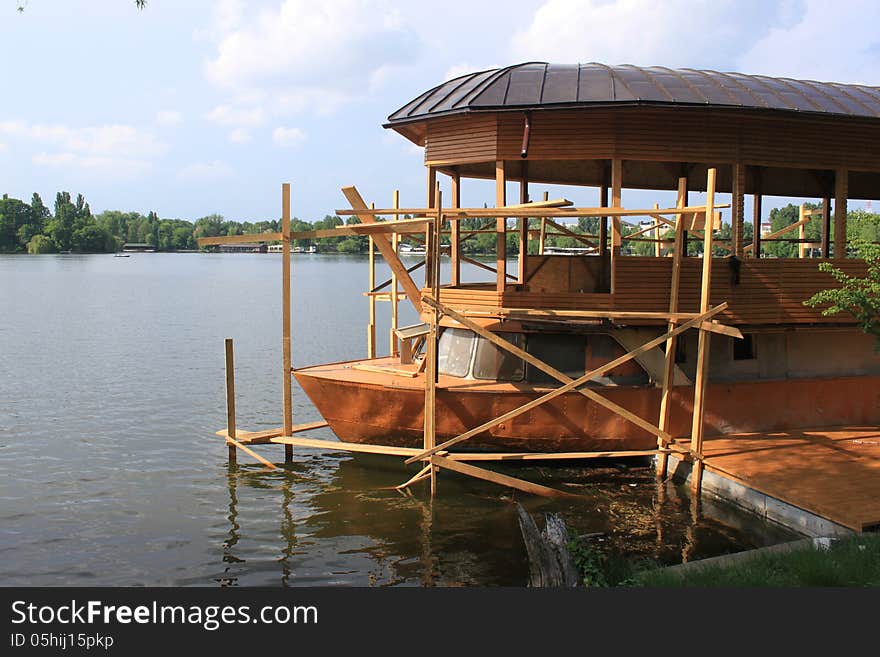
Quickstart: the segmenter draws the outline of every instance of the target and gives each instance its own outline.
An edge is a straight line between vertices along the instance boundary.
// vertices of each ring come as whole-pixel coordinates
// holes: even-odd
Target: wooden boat
[[[837,285],[817,264],[827,261],[853,275],[864,275],[865,261],[846,256],[847,199],[869,199],[880,186],[880,88],[698,71],[591,64],[565,66],[531,63],[466,75],[428,90],[390,116],[387,126],[425,149],[428,189],[423,217],[445,214],[452,261],[449,281],[439,281],[438,251],[428,247],[425,285],[418,290],[403,267],[390,262],[404,291],[381,294],[371,282],[371,305],[383,294],[392,302],[392,324],[396,326],[396,297],[414,302],[425,325],[396,330],[390,357],[376,357],[374,327],[366,360],[301,367],[293,375],[334,431],[343,441],[421,447],[427,431],[425,408],[434,409],[436,443],[483,426],[462,448],[525,451],[645,450],[657,446],[656,427],[674,437],[689,437],[696,427],[705,434],[880,423],[880,356],[849,314],[827,315],[802,303],[816,292]],[[469,237],[459,221],[464,216],[493,218],[498,245],[515,229],[520,247],[515,271],[508,271],[504,249],[499,249],[491,282],[463,284],[461,242]],[[761,225],[763,195],[818,199],[821,239],[813,245],[804,234],[812,212],[802,205],[800,220],[787,230],[746,240],[745,196],[752,196],[753,224]],[[663,341],[573,390],[503,419],[563,384],[533,359],[573,380],[635,351],[722,302],[728,304],[708,322]],[[626,233],[623,188],[677,191],[677,214],[646,210],[654,225]],[[530,185],[573,184],[598,190],[599,207],[570,209],[570,203],[532,202]],[[496,208],[456,214],[463,182],[483,178],[496,180]],[[574,235],[589,252],[554,254],[544,248],[547,234],[573,235],[563,222],[579,216],[594,218],[595,235]],[[715,193],[730,195],[730,238],[713,237]],[[763,258],[766,245],[784,239],[798,243],[800,258]],[[490,343],[484,332],[503,337],[529,354],[529,362]],[[715,258],[689,257],[684,250],[688,240],[715,247]],[[447,176],[452,192],[446,206],[437,204],[437,174]],[[519,204],[507,203],[507,182],[519,182]],[[650,244],[647,256],[626,255],[626,245]],[[695,191],[708,191],[702,209],[687,204]],[[362,223],[373,221],[364,204],[352,204]],[[434,358],[438,372],[435,386],[425,379]],[[381,248],[384,234],[365,226]],[[423,229],[430,245],[431,222]],[[823,257],[808,258],[815,247]]]

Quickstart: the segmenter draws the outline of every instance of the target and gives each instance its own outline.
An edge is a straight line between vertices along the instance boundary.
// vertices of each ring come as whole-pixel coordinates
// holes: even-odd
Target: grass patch
[[[763,554],[730,566],[708,566],[679,573],[673,573],[663,569],[641,570],[633,573],[626,583],[633,586],[654,587],[861,587],[880,586],[880,534],[867,534],[839,539],[827,550],[807,549],[784,553]]]

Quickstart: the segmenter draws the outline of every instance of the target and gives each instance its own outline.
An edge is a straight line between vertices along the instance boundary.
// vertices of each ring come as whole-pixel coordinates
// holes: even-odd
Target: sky
[[[0,0],[0,77],[4,85],[0,110],[0,193],[28,200],[36,190],[50,207],[58,190],[84,194],[94,212],[117,209],[192,220],[215,212],[237,221],[278,218],[281,182],[292,183],[293,215],[311,222],[346,206],[339,188],[352,184],[379,207],[390,205],[393,189],[400,189],[402,206],[424,205],[425,179],[422,149],[382,125],[390,114],[424,91],[460,74],[528,61],[589,62],[699,68],[815,80],[880,85],[880,2],[853,0],[693,0],[538,0],[411,2],[396,0],[149,0],[143,12],[130,0]],[[464,182],[463,205],[494,204],[492,184]],[[624,205],[653,203],[657,193],[624,194]]]

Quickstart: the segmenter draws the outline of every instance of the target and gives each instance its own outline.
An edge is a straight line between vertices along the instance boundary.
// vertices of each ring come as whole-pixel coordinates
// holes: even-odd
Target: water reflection
[[[228,473],[229,501],[228,530],[222,543],[223,574],[214,579],[221,585],[255,584],[289,586],[315,583],[368,586],[410,585],[417,586],[526,585],[529,569],[513,503],[515,498],[543,524],[543,512],[560,512],[571,530],[606,551],[625,553],[631,558],[670,564],[774,543],[792,537],[789,531],[775,528],[719,503],[702,506],[691,498],[687,489],[670,482],[657,482],[650,464],[614,461],[556,466],[506,466],[497,469],[582,495],[580,500],[552,500],[525,495],[448,473],[440,475],[438,497],[430,499],[428,482],[421,482],[408,491],[395,491],[392,487],[409,478],[415,471],[383,457],[321,454],[301,450],[283,475],[247,465],[233,466]]]

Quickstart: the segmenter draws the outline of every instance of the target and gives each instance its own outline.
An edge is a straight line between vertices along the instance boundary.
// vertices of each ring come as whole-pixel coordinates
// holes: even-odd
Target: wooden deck
[[[880,427],[833,427],[764,434],[731,434],[705,439],[703,446],[705,468],[755,490],[859,532],[880,528]]]

